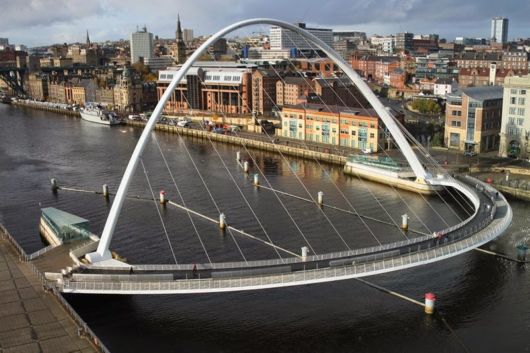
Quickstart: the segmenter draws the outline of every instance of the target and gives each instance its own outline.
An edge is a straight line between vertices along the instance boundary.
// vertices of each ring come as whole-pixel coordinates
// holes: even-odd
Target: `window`
[[[525,114],[525,109],[523,108],[518,108],[518,115],[520,116],[524,116]]]
[[[520,105],[524,105],[525,103],[525,98],[521,97],[519,98],[518,99],[518,104]]]
[[[515,123],[515,118],[511,117],[509,117],[509,123],[510,125],[514,125]]]
[[[454,127],[461,127],[461,122],[459,121],[451,121],[451,126]]]
[[[524,123],[524,118],[518,118],[517,121],[517,125],[522,126]]]
[[[370,138],[374,138],[375,137],[374,133],[370,133]]]
[[[511,91],[511,94],[517,94],[517,89],[511,89],[510,93]]]
[[[356,131],[351,131],[351,135],[354,136],[356,136]]]
[[[513,114],[512,115],[516,114],[516,109],[518,108],[514,107],[510,107],[509,110],[509,114]]]
[[[526,95],[526,90],[520,90],[520,94],[522,95]]]
[[[511,97],[510,100],[510,104],[516,104],[516,97]]]

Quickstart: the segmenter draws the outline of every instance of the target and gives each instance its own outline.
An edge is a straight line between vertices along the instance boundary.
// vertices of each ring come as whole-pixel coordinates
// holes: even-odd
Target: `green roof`
[[[85,219],[69,213],[60,210],[52,207],[50,207],[41,209],[42,213],[48,218],[54,222],[58,227],[61,227],[75,225],[83,223],[88,223],[89,221]]]

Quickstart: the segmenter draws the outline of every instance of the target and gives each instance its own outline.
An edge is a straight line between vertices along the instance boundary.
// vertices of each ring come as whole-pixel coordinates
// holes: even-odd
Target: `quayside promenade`
[[[44,289],[37,273],[33,272],[31,262],[20,262],[20,256],[12,245],[3,234],[0,234],[0,353],[45,353],[80,352],[87,353],[100,351],[85,337],[84,332],[73,320],[68,312],[59,301],[62,300],[51,292]]]

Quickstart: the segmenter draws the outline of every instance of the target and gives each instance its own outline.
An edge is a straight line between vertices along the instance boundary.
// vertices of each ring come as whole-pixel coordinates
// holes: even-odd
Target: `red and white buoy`
[[[428,314],[432,314],[434,313],[434,309],[436,298],[435,294],[429,292],[425,294],[425,313]]]
[[[165,197],[165,191],[163,190],[161,190],[159,195],[160,199],[160,204],[165,205],[167,201]]]

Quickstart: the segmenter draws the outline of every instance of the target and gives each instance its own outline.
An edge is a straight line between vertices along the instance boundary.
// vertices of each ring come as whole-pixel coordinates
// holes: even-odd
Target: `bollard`
[[[219,225],[220,229],[223,229],[223,231],[226,227],[226,218],[224,213],[221,213],[219,216]]]
[[[425,313],[428,314],[433,314],[434,312],[434,305],[436,300],[436,296],[432,293],[431,294],[430,292],[425,294]]]
[[[59,189],[57,181],[55,178],[52,178],[51,181],[51,188],[53,192],[55,192]]]
[[[323,205],[323,199],[324,193],[321,191],[319,191],[317,195],[317,201],[319,205]]]
[[[255,186],[259,186],[259,174],[255,173],[257,174],[254,174],[253,181],[253,185]]]
[[[241,153],[242,152],[238,151],[236,153],[236,159],[238,162],[241,161]]]
[[[245,173],[248,173],[249,171],[249,165],[248,161],[245,161],[243,164],[243,168]]]
[[[505,179],[508,183],[509,179],[509,173],[510,175],[509,171],[506,171],[506,174]]]
[[[403,215],[402,216],[402,229],[404,230],[408,230],[408,216],[409,215],[405,214]]]
[[[107,184],[104,184],[102,187],[102,192],[104,197],[107,198],[109,197],[109,188]]]
[[[307,259],[308,252],[308,248],[305,246],[301,248],[302,260],[302,261],[306,261]]]
[[[167,201],[165,197],[165,191],[163,190],[161,190],[159,195],[160,197],[160,204],[165,205]]]
[[[520,244],[516,246],[517,250],[517,260],[525,262],[526,260],[526,258],[529,247],[527,245],[523,244]]]

